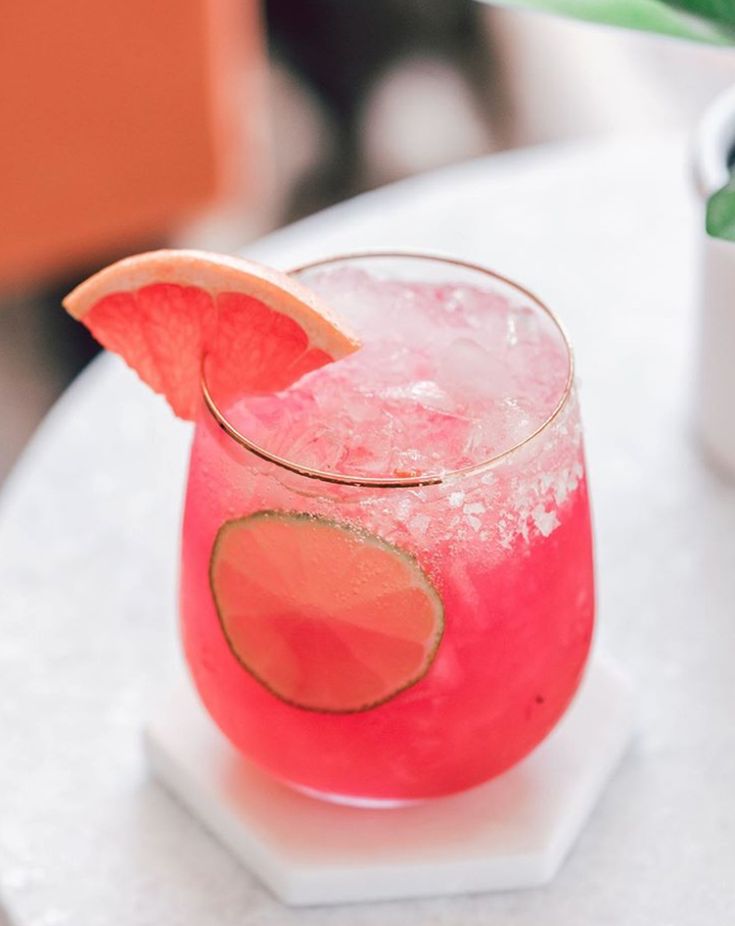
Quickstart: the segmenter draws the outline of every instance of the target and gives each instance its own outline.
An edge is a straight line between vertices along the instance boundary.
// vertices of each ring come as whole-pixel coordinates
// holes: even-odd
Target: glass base
[[[429,798],[418,806],[390,813],[373,813],[328,806],[328,801],[375,809],[397,807],[406,802],[330,793],[301,787],[295,789],[320,800],[300,800],[292,787],[280,786],[253,765],[242,760],[203,709],[187,677],[164,699],[146,728],[146,753],[153,772],[181,802],[284,902],[292,905],[341,904],[538,886],[549,881],[580,832],[628,743],[632,726],[632,705],[628,688],[615,669],[594,658],[577,697],[555,731],[523,763],[489,783],[447,800]]]
[[[383,799],[341,794],[326,792],[293,783],[289,781],[283,780],[283,784],[296,791],[312,798],[334,804],[367,809],[389,809],[409,806],[424,803],[427,799]]]

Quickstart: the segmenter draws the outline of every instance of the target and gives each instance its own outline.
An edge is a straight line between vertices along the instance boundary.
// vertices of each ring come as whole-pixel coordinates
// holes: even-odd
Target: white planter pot
[[[699,432],[707,453],[718,467],[735,478],[735,243],[713,238],[706,234],[703,215],[700,228],[699,281],[698,291],[700,327],[697,392],[695,410]],[[704,205],[708,197],[727,183],[729,175],[728,162],[735,153],[735,86],[715,99],[702,118],[695,136],[694,163],[696,183]]]

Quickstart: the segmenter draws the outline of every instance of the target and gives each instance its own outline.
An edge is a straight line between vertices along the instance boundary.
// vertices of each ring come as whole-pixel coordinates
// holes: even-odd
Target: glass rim
[[[508,286],[532,301],[551,321],[561,337],[567,356],[567,376],[559,400],[541,424],[525,437],[508,448],[486,459],[465,467],[418,475],[396,476],[367,476],[344,474],[303,465],[271,452],[241,433],[227,418],[214,399],[207,383],[205,370],[206,356],[201,360],[200,385],[205,407],[218,426],[234,441],[255,456],[302,477],[325,483],[367,488],[414,488],[439,484],[478,475],[491,469],[512,456],[543,433],[558,418],[570,399],[574,383],[575,364],[572,346],[564,327],[554,312],[531,291],[505,276],[481,265],[445,254],[415,250],[398,250],[367,249],[315,259],[286,271],[291,276],[311,270],[353,260],[402,258],[437,262],[475,272]]]

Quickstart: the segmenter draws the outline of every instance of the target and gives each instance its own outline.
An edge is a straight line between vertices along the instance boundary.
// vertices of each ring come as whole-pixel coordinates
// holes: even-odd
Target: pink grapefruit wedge
[[[217,612],[230,649],[241,665],[276,696],[293,705],[313,711],[342,713],[363,711],[381,704],[421,680],[431,666],[443,633],[443,607],[437,592],[412,555],[360,529],[312,515],[272,511],[263,511],[224,523],[216,536],[210,563],[210,581]]]
[[[120,355],[153,390],[164,395],[178,417],[195,419],[199,403],[202,360],[207,355],[207,376],[215,398],[224,402],[239,395],[273,393],[285,388],[307,372],[355,351],[358,343],[342,331],[313,294],[288,275],[243,259],[190,250],[162,250],[133,256],[112,264],[83,282],[66,297],[63,305],[72,316],[84,323],[103,346]]]

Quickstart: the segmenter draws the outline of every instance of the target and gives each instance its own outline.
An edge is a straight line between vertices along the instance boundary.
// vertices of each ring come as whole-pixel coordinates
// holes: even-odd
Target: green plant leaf
[[[560,14],[578,19],[669,35],[711,44],[726,45],[735,44],[735,3],[731,0],[496,0],[496,5]]]
[[[730,178],[727,184],[709,197],[706,210],[706,229],[709,236],[735,242],[735,166],[731,171]]]
[[[688,13],[713,22],[735,25],[735,5],[732,0],[664,0],[667,4],[681,9]]]

